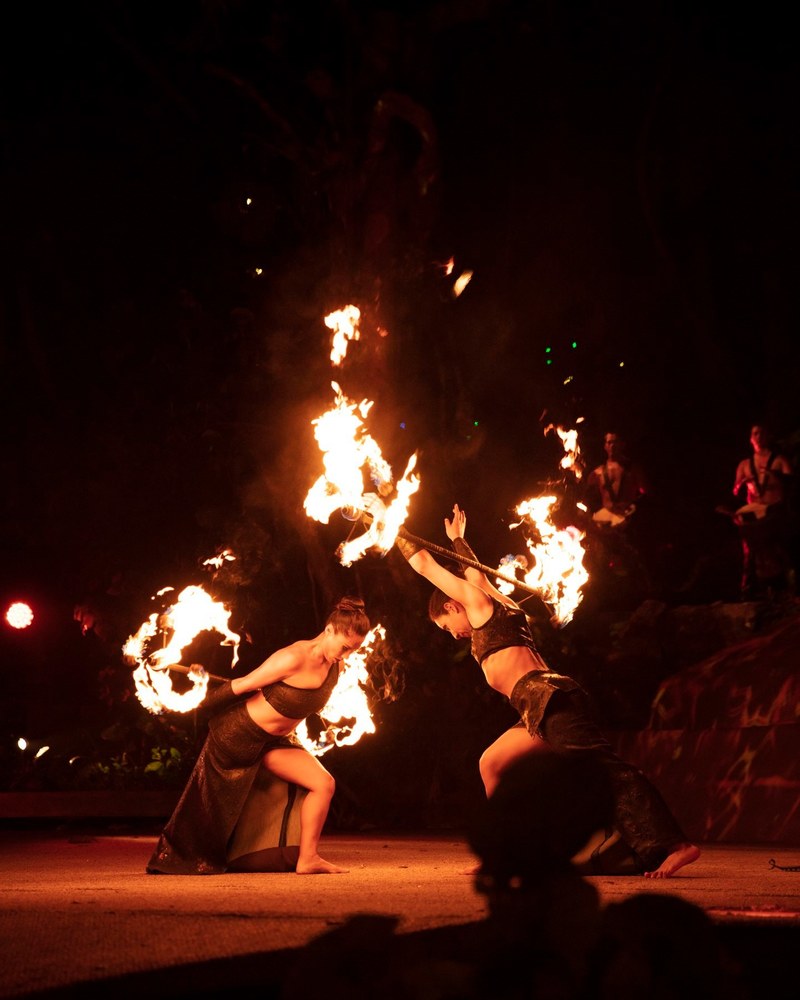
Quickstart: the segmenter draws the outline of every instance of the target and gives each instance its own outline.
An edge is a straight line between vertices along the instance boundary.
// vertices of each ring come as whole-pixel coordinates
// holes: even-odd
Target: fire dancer
[[[667,878],[699,857],[700,850],[688,840],[655,787],[639,769],[619,758],[588,712],[588,695],[573,679],[550,671],[535,647],[523,609],[495,588],[481,570],[467,566],[464,579],[439,564],[428,550],[400,536],[395,543],[412,568],[437,588],[431,596],[429,610],[431,621],[457,639],[470,638],[472,652],[491,687],[507,697],[520,716],[525,729],[517,725],[501,736],[483,755],[491,762],[488,771],[497,775],[535,746],[532,741],[543,740],[554,752],[597,758],[607,769],[614,795],[615,823],[635,863],[632,870],[649,878]],[[478,561],[465,539],[466,514],[455,504],[452,520],[445,518],[445,528],[456,552],[474,562]]]
[[[300,838],[297,874],[332,874],[347,871],[321,858],[317,849],[335,787],[334,779],[316,758],[302,747],[294,732],[302,720],[323,709],[337,681],[341,660],[360,647],[371,628],[362,601],[346,597],[332,610],[322,631],[315,638],[300,640],[278,650],[247,675],[224,682],[207,697],[205,703],[213,712],[206,741],[174,812],[164,828],[146,869],[149,874],[203,875],[224,873],[227,868],[226,850],[261,765],[278,778],[307,790],[300,811]]]

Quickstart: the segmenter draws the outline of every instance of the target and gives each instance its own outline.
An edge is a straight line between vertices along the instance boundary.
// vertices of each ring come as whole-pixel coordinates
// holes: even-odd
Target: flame
[[[552,430],[555,430],[562,442],[565,453],[560,462],[560,468],[573,472],[577,480],[581,479],[583,472],[583,466],[580,456],[580,449],[578,443],[578,434],[577,429],[567,429],[550,423],[544,430],[545,435]]]
[[[552,513],[558,502],[556,495],[544,495],[521,502],[516,509],[517,514],[526,519],[533,530],[525,542],[533,558],[533,566],[524,555],[505,556],[497,570],[505,576],[520,580],[536,591],[551,608],[554,623],[564,625],[571,621],[583,596],[581,592],[589,577],[583,562],[585,552],[582,543],[586,533],[572,525],[559,530],[552,521]],[[545,435],[554,429],[563,443],[565,453],[560,463],[561,469],[573,471],[576,479],[581,479],[583,470],[576,430],[550,424],[544,430]],[[515,585],[499,578],[495,583],[502,593],[510,595]],[[509,527],[519,527],[522,521]]]
[[[216,556],[215,556],[203,561],[202,565],[212,567],[216,569],[220,569],[224,562],[236,561],[236,557],[229,549],[225,549]]]
[[[199,586],[189,586],[182,591],[175,602],[164,613],[152,613],[134,635],[129,637],[123,647],[123,654],[126,658],[137,661],[138,665],[133,675],[138,699],[152,714],[158,714],[164,710],[187,712],[198,706],[205,696],[209,679],[203,668],[195,665],[188,669],[187,676],[193,685],[186,693],[175,692],[167,666],[180,663],[182,652],[201,631],[212,630],[224,636],[221,645],[233,646],[232,668],[237,663],[239,636],[228,629],[230,613],[224,605],[214,600]],[[162,648],[149,651],[153,641],[159,634],[165,642]],[[173,588],[166,588],[158,594],[169,593]]]
[[[533,566],[525,574],[523,582],[538,592],[546,603],[553,609],[553,621],[563,626],[570,621],[582,599],[581,589],[588,580],[588,573],[583,565],[584,551],[582,544],[585,533],[572,525],[560,530],[552,523],[551,514],[557,503],[556,496],[550,495],[525,500],[515,510],[534,529],[533,536],[525,539],[533,560]],[[526,560],[516,556],[511,569],[518,580],[517,571],[526,569]],[[510,591],[512,585],[497,580],[498,589],[505,593]],[[500,568],[508,576],[509,567],[507,563]],[[519,527],[522,521],[509,527]]]
[[[360,309],[353,305],[348,305],[343,308],[332,312],[325,317],[324,321],[326,326],[333,331],[332,346],[330,357],[331,361],[334,365],[339,365],[346,355],[348,341],[360,339],[360,333],[359,326],[361,315]]]
[[[455,297],[459,297],[472,279],[474,271],[470,270],[464,270],[456,279],[453,286],[453,293]]]
[[[412,455],[400,480],[394,484],[391,466],[383,457],[380,447],[365,429],[364,422],[373,404],[365,399],[357,405],[344,395],[337,383],[332,382],[337,399],[331,409],[313,421],[315,437],[322,452],[324,471],[308,492],[304,504],[307,515],[323,523],[328,523],[331,513],[340,508],[355,520],[363,515],[368,527],[365,533],[343,544],[338,552],[341,563],[347,567],[373,546],[387,552],[392,545],[407,515],[410,498],[419,488],[420,477],[413,474],[417,458],[416,453]],[[365,492],[364,472],[368,475],[377,492]]]
[[[321,756],[334,746],[354,745],[365,733],[375,733],[375,726],[370,712],[365,689],[369,679],[366,663],[377,641],[385,639],[385,628],[379,624],[372,628],[359,648],[344,659],[337,683],[325,707],[319,714],[324,727],[316,741],[310,737],[306,721],[301,721],[295,733],[303,747],[316,756]]]

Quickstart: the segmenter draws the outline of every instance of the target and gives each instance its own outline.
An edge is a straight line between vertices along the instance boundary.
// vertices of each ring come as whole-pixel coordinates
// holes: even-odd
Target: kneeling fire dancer
[[[202,875],[221,874],[229,870],[228,848],[261,767],[278,778],[306,790],[300,809],[299,852],[294,870],[299,874],[333,874],[347,871],[323,859],[318,852],[319,842],[335,787],[333,776],[300,743],[294,732],[301,721],[324,708],[338,680],[340,661],[360,647],[371,628],[362,600],[344,597],[329,616],[323,629],[315,638],[297,641],[276,651],[247,675],[224,682],[208,696],[205,703],[212,711],[207,738],[175,810],[163,830],[146,868],[149,874]]]
[[[478,661],[490,686],[507,697],[522,722],[505,733],[484,753],[486,771],[496,777],[484,782],[490,795],[499,775],[516,760],[544,743],[557,753],[597,759],[609,774],[614,800],[614,823],[629,853],[623,868],[613,874],[642,874],[648,878],[666,879],[697,859],[701,852],[687,838],[660,794],[640,770],[617,756],[590,716],[587,694],[574,679],[550,671],[536,648],[523,609],[492,585],[483,571],[466,565],[466,579],[453,573],[436,561],[427,549],[403,532],[394,543],[413,569],[436,587],[429,601],[429,616],[436,625],[458,639],[470,638],[472,656]],[[465,539],[466,515],[455,504],[452,520],[445,518],[445,529],[457,554],[475,563],[479,562]],[[594,874],[606,873],[599,867]]]

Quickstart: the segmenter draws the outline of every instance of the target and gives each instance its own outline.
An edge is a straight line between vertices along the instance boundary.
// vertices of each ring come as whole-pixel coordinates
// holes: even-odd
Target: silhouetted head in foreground
[[[605,769],[594,760],[572,758],[548,752],[534,752],[516,762],[503,774],[495,791],[477,815],[468,836],[469,845],[482,862],[476,885],[478,891],[489,893],[536,888],[537,884],[558,873],[566,873],[572,870],[571,860],[597,830],[612,826],[613,798]]]

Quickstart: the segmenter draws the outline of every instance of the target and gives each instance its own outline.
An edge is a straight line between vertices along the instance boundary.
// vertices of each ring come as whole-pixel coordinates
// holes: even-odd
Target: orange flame
[[[550,518],[558,499],[551,495],[529,499],[517,506],[516,512],[528,521],[534,530],[534,537],[526,537],[526,543],[533,558],[533,565],[523,577],[524,583],[537,591],[553,611],[553,621],[563,626],[570,621],[582,599],[581,589],[588,580],[588,573],[583,564],[584,550],[581,542],[586,533],[572,526],[558,530]],[[518,556],[512,568],[516,579],[518,570],[526,568]],[[498,580],[497,587],[507,594],[512,586]],[[504,566],[497,569],[508,575],[508,568]],[[522,521],[509,527],[519,527]]]
[[[206,560],[201,564],[204,566],[212,567],[219,570],[225,562],[236,561],[236,556],[228,549],[224,549],[221,553]]]
[[[346,657],[336,685],[326,705],[319,715],[325,727],[316,740],[310,738],[306,721],[301,722],[296,731],[300,743],[315,756],[321,756],[335,746],[352,745],[359,741],[364,734],[375,732],[375,725],[367,702],[366,687],[369,679],[366,663],[375,646],[376,641],[385,639],[385,628],[379,624],[369,632],[360,648]]]
[[[330,356],[331,362],[335,365],[339,365],[346,355],[348,341],[360,339],[360,333],[359,326],[361,315],[360,309],[353,305],[348,305],[343,308],[332,312],[326,316],[324,321],[327,327],[333,331],[332,347]]]
[[[578,481],[582,478],[583,468],[580,456],[580,449],[578,443],[578,434],[577,429],[567,429],[550,423],[544,430],[545,435],[552,430],[555,430],[562,442],[565,453],[560,463],[561,469],[572,471]]]
[[[583,597],[581,592],[589,577],[583,562],[585,552],[582,543],[586,533],[572,525],[559,530],[552,521],[552,513],[558,502],[556,495],[545,495],[522,502],[516,509],[517,514],[525,518],[533,529],[532,536],[526,537],[526,544],[533,558],[533,566],[529,570],[529,560],[524,556],[508,556],[501,563],[497,571],[520,580],[520,573],[524,573],[523,582],[536,591],[551,608],[554,623],[564,625],[571,621]],[[560,463],[562,469],[572,471],[579,480],[583,471],[576,431],[551,424],[544,428],[545,434],[555,429],[562,442],[565,454]],[[501,579],[495,582],[502,593],[509,594],[513,589],[513,585]],[[520,522],[509,527],[519,527]]]
[[[459,297],[472,279],[473,275],[473,270],[465,270],[457,277],[453,285],[453,293],[455,297]]]
[[[388,552],[407,516],[410,497],[419,489],[420,477],[412,474],[416,464],[416,453],[412,455],[400,480],[395,484],[391,467],[383,457],[380,447],[365,429],[364,422],[373,404],[365,399],[358,405],[348,399],[335,381],[332,386],[336,394],[334,407],[313,421],[315,437],[322,452],[324,471],[308,492],[304,504],[307,515],[327,525],[332,512],[340,508],[352,513],[354,521],[361,515],[370,523],[366,532],[342,545],[339,552],[340,562],[347,567],[373,546]],[[364,473],[368,474],[377,492],[365,492]]]
[[[162,613],[154,612],[123,645],[124,657],[139,663],[133,675],[138,699],[151,713],[158,714],[164,710],[187,712],[197,707],[205,696],[209,679],[204,670],[193,665],[188,674],[193,687],[182,694],[174,690],[169,672],[166,668],[171,664],[180,664],[182,652],[200,632],[208,630],[216,631],[224,637],[220,644],[233,646],[232,668],[237,663],[239,637],[228,629],[230,613],[221,603],[215,601],[199,586],[189,586],[180,593],[175,603]],[[165,642],[162,648],[149,651],[153,640],[160,635]],[[159,592],[159,596],[169,592],[173,588],[166,588]]]

